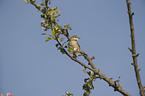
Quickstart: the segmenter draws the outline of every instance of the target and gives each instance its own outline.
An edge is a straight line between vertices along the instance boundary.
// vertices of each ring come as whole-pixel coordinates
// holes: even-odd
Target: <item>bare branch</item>
[[[131,34],[131,39],[132,45],[132,49],[133,50],[129,49],[131,51],[133,60],[133,64],[135,72],[138,85],[140,93],[141,96],[144,96],[142,83],[141,80],[139,70],[137,63],[137,57],[139,54],[136,55],[135,39],[134,32],[133,19],[134,11],[132,14],[131,9],[131,2],[128,0],[126,0],[128,11],[129,19]]]

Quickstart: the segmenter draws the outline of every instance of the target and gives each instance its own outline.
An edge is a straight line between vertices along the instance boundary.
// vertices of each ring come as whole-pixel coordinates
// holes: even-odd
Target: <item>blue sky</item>
[[[56,41],[45,42],[45,37],[40,34],[44,32],[41,27],[39,23],[43,20],[40,17],[41,13],[33,6],[24,2],[21,0],[1,0],[0,3],[0,70],[0,93],[5,94],[9,92],[17,96],[59,96],[64,95],[66,90],[75,95],[73,96],[82,96],[83,93],[82,86],[84,84],[83,79],[89,77],[83,73],[83,67],[73,61],[66,56],[61,54],[55,47]],[[76,35],[80,37],[79,43],[82,50],[86,52],[90,57],[95,56],[96,58],[93,62],[96,66],[104,74],[108,77],[112,77],[115,81],[120,75],[121,79],[120,83],[123,89],[133,96],[138,96],[139,94],[134,72],[133,66],[131,65],[132,61],[131,54],[127,47],[131,47],[130,35],[130,31],[126,4],[126,0],[60,0],[52,0],[52,6],[57,6],[59,11],[61,11],[61,15],[59,18],[59,24],[62,26],[66,24],[71,24],[73,30],[69,31],[71,36]],[[145,85],[145,43],[144,45],[145,37],[145,18],[145,0],[132,1],[132,9],[135,13],[134,20],[135,34],[137,53],[140,53],[138,60],[138,65],[141,70],[140,72],[142,80],[143,85]],[[95,89],[92,92],[90,96],[122,96],[119,92],[114,92],[112,87],[109,87],[105,81],[99,79],[94,82]],[[88,63],[84,59],[79,57],[79,59],[86,64]]]

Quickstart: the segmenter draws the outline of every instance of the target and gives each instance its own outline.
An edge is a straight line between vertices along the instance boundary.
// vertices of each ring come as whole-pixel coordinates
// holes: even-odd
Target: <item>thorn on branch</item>
[[[132,51],[132,49],[128,47],[128,48],[130,51],[131,53]]]
[[[132,57],[138,57],[139,56],[139,52],[136,56],[136,54],[132,54]]]
[[[138,69],[139,72],[141,69]]]
[[[120,79],[120,75],[118,78],[118,80],[114,81],[115,86],[118,85],[121,85],[119,83]],[[117,84],[117,83],[118,83],[119,84]]]
[[[112,78],[108,78],[112,80],[114,78],[110,77]]]
[[[95,59],[94,55],[91,59],[91,60]]]
[[[140,55],[139,52],[136,56],[138,57]]]
[[[114,81],[115,86],[114,91],[117,91],[120,85],[119,82],[119,80],[115,80],[117,81]]]
[[[132,11],[132,15],[135,15],[134,11],[133,13]]]
[[[134,63],[131,63],[131,65],[134,65]]]

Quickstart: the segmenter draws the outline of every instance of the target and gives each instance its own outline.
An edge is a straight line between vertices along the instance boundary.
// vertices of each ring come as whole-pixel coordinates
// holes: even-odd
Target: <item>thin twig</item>
[[[138,85],[140,93],[141,96],[144,96],[143,89],[143,88],[140,75],[139,70],[137,63],[137,59],[136,50],[135,42],[134,29],[133,22],[133,18],[132,18],[134,14],[134,11],[132,14],[131,9],[131,4],[130,6],[131,2],[128,0],[126,0],[128,10],[129,20],[130,25],[131,35],[132,48],[131,53],[132,51],[133,64],[132,64],[134,67],[135,72]]]

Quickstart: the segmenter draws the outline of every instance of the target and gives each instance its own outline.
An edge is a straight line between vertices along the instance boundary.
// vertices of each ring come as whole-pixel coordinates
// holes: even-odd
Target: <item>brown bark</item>
[[[140,75],[139,70],[137,63],[137,57],[138,55],[136,53],[135,38],[134,33],[133,18],[134,12],[132,14],[131,9],[131,4],[129,0],[126,0],[128,11],[129,19],[131,34],[131,38],[132,50],[130,48],[131,53],[132,52],[133,64],[132,65],[134,66],[134,70],[136,75],[137,83],[139,88],[140,94],[142,96],[144,96],[143,89],[143,88]]]

